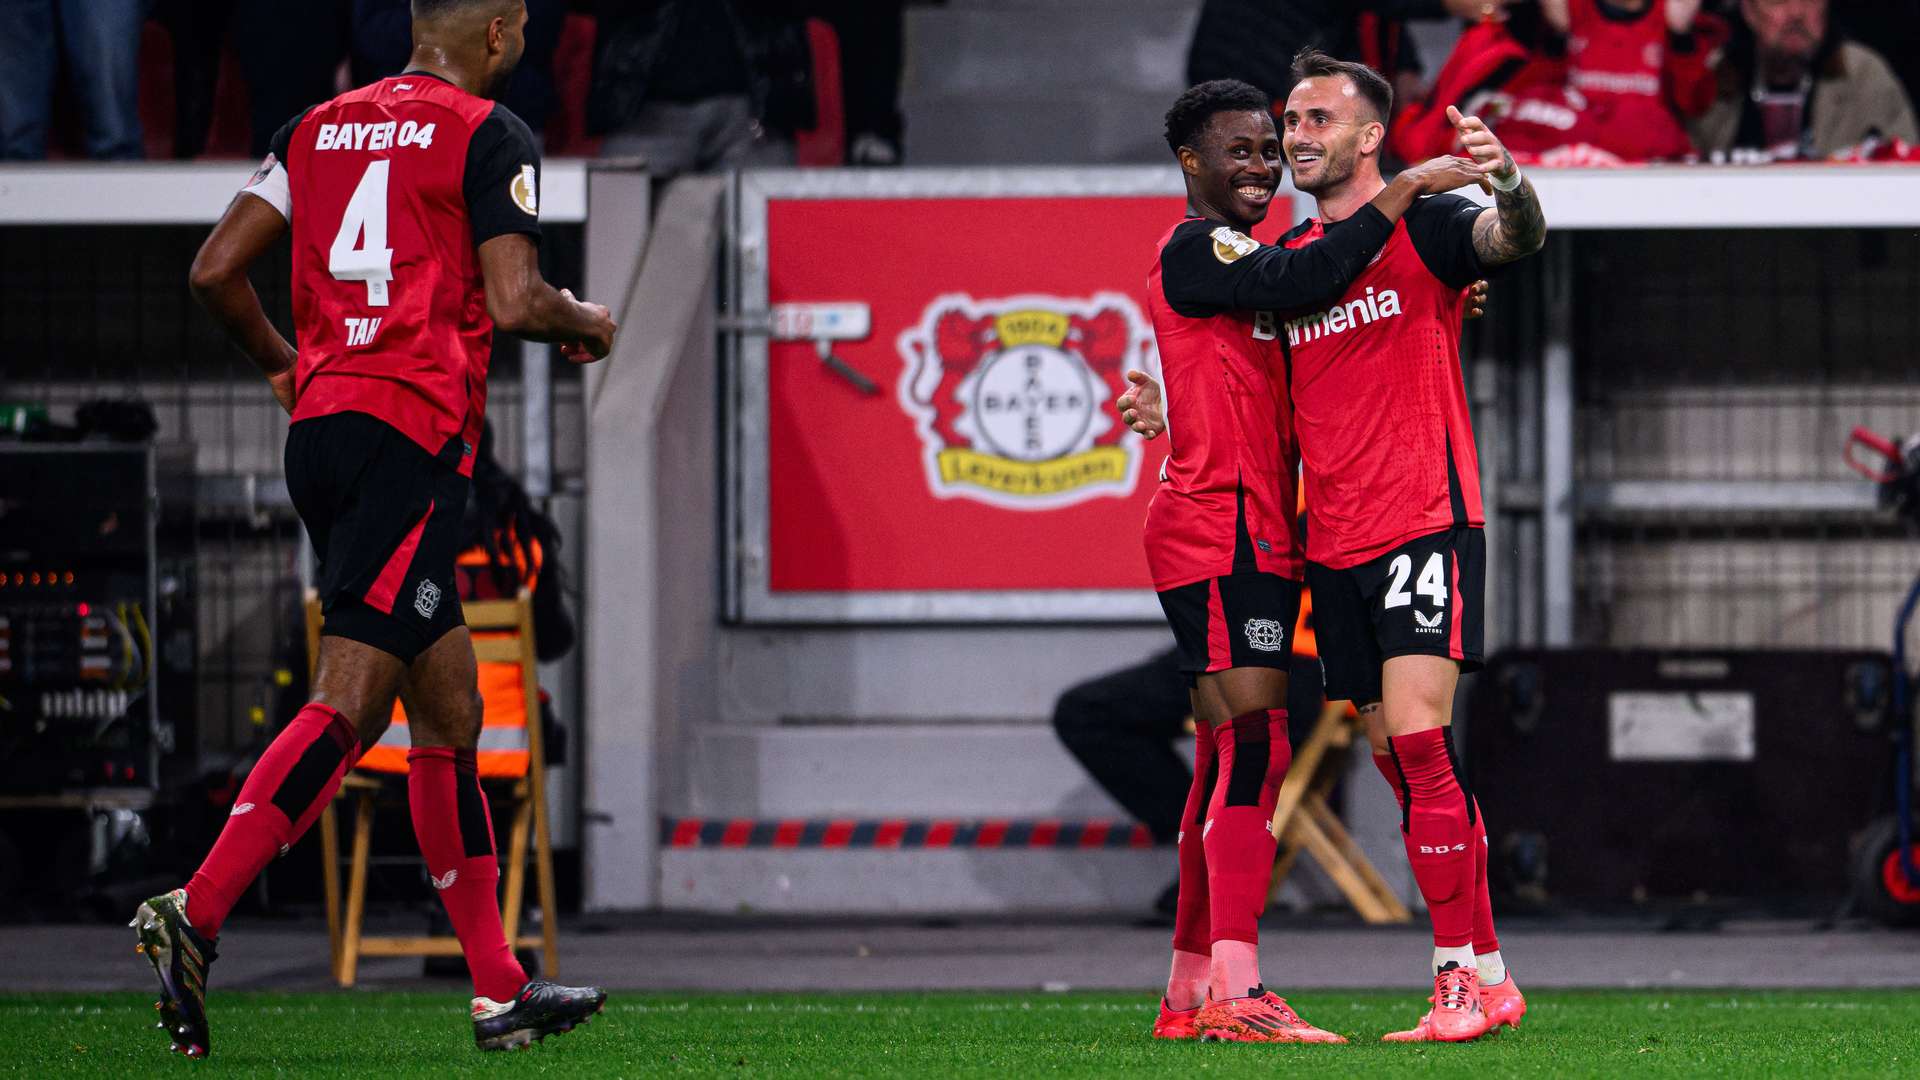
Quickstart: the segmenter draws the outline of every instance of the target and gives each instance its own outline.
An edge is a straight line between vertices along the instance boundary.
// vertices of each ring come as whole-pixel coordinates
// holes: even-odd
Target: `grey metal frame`
[[[849,592],[845,593],[775,593],[769,588],[768,451],[768,338],[733,329],[723,343],[729,390],[723,430],[727,433],[726,608],[729,618],[751,623],[1086,622],[1157,622],[1163,615],[1149,589],[1130,590]],[[1180,196],[1184,189],[1175,170],[1163,167],[1075,168],[1001,168],[921,170],[755,170],[738,175],[729,193],[726,296],[737,325],[767,310],[770,294],[766,258],[768,203],[776,199]]]

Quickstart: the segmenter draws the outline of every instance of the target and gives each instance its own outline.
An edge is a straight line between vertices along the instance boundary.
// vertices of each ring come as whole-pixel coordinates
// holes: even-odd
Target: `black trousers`
[[[1062,743],[1111,797],[1151,831],[1157,842],[1174,843],[1193,774],[1175,747],[1186,736],[1184,724],[1191,710],[1187,677],[1182,673],[1180,652],[1169,648],[1140,662],[1071,687],[1057,699],[1052,723]],[[1317,660],[1295,656],[1289,684],[1290,741],[1297,745],[1306,737],[1321,707],[1321,676]]]

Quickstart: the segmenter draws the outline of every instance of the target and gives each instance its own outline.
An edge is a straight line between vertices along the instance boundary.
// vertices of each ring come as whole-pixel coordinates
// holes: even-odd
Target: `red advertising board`
[[[773,341],[766,347],[764,595],[1144,590],[1150,587],[1141,541],[1142,521],[1166,447],[1128,432],[1113,409],[1129,367],[1158,371],[1143,290],[1156,242],[1184,213],[1177,195],[1069,197],[772,197],[765,202],[766,301],[769,305],[864,304],[871,322],[863,339],[833,342],[832,354],[878,387],[870,394],[828,366],[810,340]],[[1268,240],[1287,226],[1284,199],[1261,234]]]

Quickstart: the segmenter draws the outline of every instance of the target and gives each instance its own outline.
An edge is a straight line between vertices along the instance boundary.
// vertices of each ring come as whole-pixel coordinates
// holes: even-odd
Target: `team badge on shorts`
[[[415,611],[424,619],[432,619],[440,601],[442,593],[441,589],[431,581],[423,579],[419,584],[413,604]]]
[[[1285,628],[1275,620],[1260,618],[1247,620],[1244,629],[1249,647],[1256,650],[1266,652],[1279,652],[1285,647]]]
[[[923,443],[925,476],[932,492],[942,498],[967,498],[1008,509],[1037,510],[1070,505],[1100,496],[1125,496],[1136,489],[1143,440],[1120,421],[1111,404],[1124,389],[1127,367],[1147,368],[1154,354],[1151,330],[1134,301],[1119,293],[1101,293],[1087,299],[1034,295],[978,301],[964,294],[941,295],[897,340],[905,366],[897,391],[900,405],[914,419]]]

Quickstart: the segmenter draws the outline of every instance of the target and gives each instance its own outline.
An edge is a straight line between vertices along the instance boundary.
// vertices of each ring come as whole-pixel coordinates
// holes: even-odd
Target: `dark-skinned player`
[[[490,96],[503,86],[523,51],[524,0],[412,0],[414,53],[407,71],[312,107],[276,134],[271,152],[203,244],[189,278],[195,295],[261,371],[292,420],[284,456],[289,493],[314,545],[324,621],[311,697],[250,771],[211,853],[184,887],[143,902],[132,923],[161,981],[160,1018],[175,1050],[199,1058],[210,1051],[205,992],[222,924],[245,888],[316,821],[361,751],[380,740],[399,693],[410,721],[409,799],[416,836],[473,977],[471,1020],[480,1049],[506,1049],[567,1030],[601,1009],[605,992],[526,978],[504,934],[497,902],[498,862],[487,802],[476,777],[475,750],[481,726],[475,657],[454,586],[455,560],[484,409],[487,367],[495,329],[560,346],[567,359],[584,363],[608,355],[616,327],[607,310],[549,286],[538,268],[538,155],[527,126]],[[247,270],[290,230],[296,347],[275,330],[248,281]]]

